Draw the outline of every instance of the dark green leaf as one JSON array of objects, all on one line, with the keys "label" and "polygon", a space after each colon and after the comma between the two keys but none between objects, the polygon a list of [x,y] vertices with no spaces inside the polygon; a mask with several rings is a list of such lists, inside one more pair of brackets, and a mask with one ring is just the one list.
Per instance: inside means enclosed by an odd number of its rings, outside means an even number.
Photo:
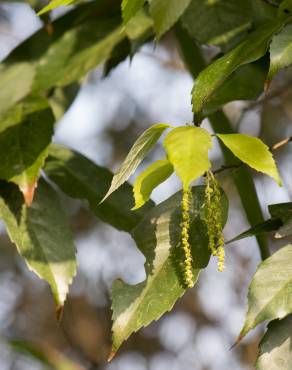
[{"label": "dark green leaf", "polygon": [[[113,308],[113,352],[117,351],[121,345],[130,335],[151,322],[158,319],[166,312],[171,310],[176,301],[184,294],[185,290],[182,261],[183,261],[183,253],[180,245],[181,231],[180,225],[181,221],[181,192],[173,196],[150,211],[132,233],[139,249],[146,257],[145,267],[147,276],[146,280],[134,286],[128,285],[118,279],[114,284],[112,292]],[[208,239],[206,226],[204,222],[204,214],[205,187],[194,187],[193,192],[193,199],[191,207],[191,234],[190,239],[194,264],[193,269],[194,277],[198,279],[200,270],[208,265],[210,254],[208,248]],[[226,197],[222,197],[223,221],[225,225],[228,209],[228,203]]]},{"label": "dark green leaf", "polygon": [[237,70],[217,89],[203,109],[203,115],[207,116],[216,111],[227,103],[236,100],[256,100],[264,90],[264,85],[266,78],[268,67],[268,65],[264,65],[261,60],[261,63],[256,62],[241,67]]},{"label": "dark green leaf", "polygon": [[225,55],[208,66],[204,71],[200,73],[195,83],[192,94],[193,111],[197,116],[198,120],[202,119],[202,112],[205,106],[210,100],[212,96],[221,85],[225,82],[227,78],[241,66],[250,63],[259,59],[266,53],[270,41],[274,34],[280,31],[284,22],[282,19],[277,19],[264,24],[251,34],[235,48]]},{"label": "dark green leaf", "polygon": [[226,243],[227,244],[249,237],[278,230],[283,224],[281,220],[277,219],[270,219],[260,224],[255,226],[235,237]]},{"label": "dark green leaf", "polygon": [[251,6],[249,1],[228,0],[207,1],[197,0],[192,0],[190,5],[187,9],[182,18],[182,24],[188,31],[190,35],[200,43],[205,44],[209,44],[225,46],[234,38],[251,27]]},{"label": "dark green leaf", "polygon": [[46,100],[42,98],[29,98],[16,105],[0,117],[0,154],[1,158],[0,165],[0,178],[16,183],[24,195],[27,204],[31,204],[36,183],[48,152],[48,147],[51,141],[53,133],[54,118]]},{"label": "dark green leaf", "polygon": [[102,198],[106,191],[109,187],[113,177],[112,173],[105,168],[98,166],[80,154],[69,149],[58,145],[52,145],[44,169],[47,176],[61,188],[63,192],[74,198],[87,200],[91,209],[98,218],[118,229],[129,232],[141,219],[145,211],[153,206],[153,202],[150,201],[143,209],[134,212],[130,210],[134,206],[133,197],[133,188],[127,183],[113,194],[103,203],[99,205]]},{"label": "dark green leaf", "polygon": [[70,229],[66,217],[56,193],[48,184],[41,180],[39,183],[35,198],[30,208],[23,204],[21,194],[14,185],[2,182],[0,193],[0,216],[5,222],[10,239],[15,243],[19,253],[25,260],[29,268],[41,278],[47,281],[50,285],[53,293],[57,308],[61,308],[63,306],[69,287],[76,272],[76,266],[75,249]]},{"label": "dark green leaf", "polygon": [[290,202],[286,203],[282,203],[270,205],[268,207],[270,213],[273,218],[280,218],[283,222],[285,221],[292,216],[292,203]]}]

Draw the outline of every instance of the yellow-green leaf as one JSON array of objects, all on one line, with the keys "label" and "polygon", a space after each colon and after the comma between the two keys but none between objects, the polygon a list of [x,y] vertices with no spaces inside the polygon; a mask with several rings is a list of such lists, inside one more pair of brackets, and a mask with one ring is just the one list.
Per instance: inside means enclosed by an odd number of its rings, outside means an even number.
[{"label": "yellow-green leaf", "polygon": [[136,14],[142,7],[145,1],[146,0],[123,0],[122,3],[121,7],[122,9],[122,14],[124,22],[126,23],[132,18],[136,15]]},{"label": "yellow-green leaf", "polygon": [[134,144],[121,167],[113,178],[110,188],[105,196],[102,201],[102,202],[123,184],[124,184],[135,171],[141,162],[159,139],[164,131],[170,126],[166,124],[156,124],[145,131],[137,140]]},{"label": "yellow-green leaf", "polygon": [[152,164],[148,167],[139,175],[135,181],[133,189],[135,201],[135,207],[132,209],[135,210],[143,206],[149,199],[153,190],[160,184],[166,180],[173,172],[173,167],[170,162],[166,159],[162,160],[159,160]]},{"label": "yellow-green leaf", "polygon": [[42,9],[38,13],[39,16],[45,13],[53,10],[58,7],[63,6],[67,6],[73,3],[76,0],[52,0],[49,4]]},{"label": "yellow-green leaf", "polygon": [[272,155],[267,146],[258,138],[243,134],[216,134],[219,138],[224,144],[227,147],[232,151],[235,156],[248,165],[258,171],[266,174],[270,176],[281,186],[281,181],[277,167]]},{"label": "yellow-green leaf", "polygon": [[181,180],[185,189],[186,189],[190,186],[191,182],[203,175],[211,166],[208,156],[208,152],[212,145],[211,135],[204,129],[196,127],[185,126],[183,127],[179,127],[171,131],[166,137],[164,141],[164,146],[166,150],[169,160],[172,164],[176,173]]}]

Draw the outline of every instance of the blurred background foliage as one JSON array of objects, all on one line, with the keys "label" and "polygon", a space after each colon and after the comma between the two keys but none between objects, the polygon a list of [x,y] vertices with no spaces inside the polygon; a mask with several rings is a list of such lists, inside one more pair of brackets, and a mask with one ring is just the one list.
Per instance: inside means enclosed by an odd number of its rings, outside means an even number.
[{"label": "blurred background foliage", "polygon": [[[117,231],[100,221],[81,203],[60,194],[71,221],[77,247],[78,273],[71,288],[61,324],[56,321],[52,298],[48,286],[29,271],[9,241],[2,224],[0,238],[0,370],[76,369],[139,370],[248,370],[253,368],[263,327],[254,330],[236,349],[229,350],[237,335],[243,322],[246,308],[246,291],[251,277],[260,259],[256,240],[251,238],[231,244],[227,250],[226,273],[219,274],[214,262],[202,273],[198,286],[186,293],[171,313],[132,336],[112,363],[107,364],[106,360],[111,346],[111,316],[109,292],[113,280],[119,276],[129,283],[137,283],[144,278],[144,259],[128,235]],[[114,51],[110,60],[106,65],[93,71],[80,83],[73,83],[66,87],[52,90],[49,96],[58,120],[54,141],[65,144],[81,152],[95,162],[115,170],[123,160],[137,136],[150,125],[157,122],[165,122],[177,125],[192,121],[190,98],[192,79],[182,60],[174,33],[169,31],[157,45],[147,35],[130,45],[127,40],[122,41]],[[236,131],[260,136],[269,146],[292,134],[292,69],[286,69],[274,79],[267,95],[254,103],[237,101],[226,105],[224,110]],[[43,1],[7,2],[0,2],[0,54],[2,61],[19,44],[44,25],[50,33],[50,24],[47,14],[40,20],[34,13],[45,5]],[[267,204],[290,201],[292,196],[291,146],[285,146],[275,154],[285,186],[279,189],[269,178],[253,173],[264,217],[268,217]],[[229,220],[225,230],[227,240],[249,227],[231,177],[224,171],[218,179],[229,196],[231,206]],[[161,202],[180,187],[177,181],[172,179],[154,192],[154,201]],[[204,53],[208,59],[221,52],[219,46],[204,46]],[[223,164],[220,149],[217,145],[212,152],[212,158],[219,168]],[[12,58],[25,59],[27,50],[19,49],[18,54],[12,54]],[[130,47],[137,51],[133,59],[125,58]],[[278,243],[270,236],[269,245],[274,251]],[[202,35],[202,43],[208,42],[214,35]],[[63,9],[52,13],[53,19],[61,17]],[[152,159],[159,157],[160,147],[152,153]],[[30,51],[33,58],[38,54],[34,45]],[[138,50],[138,46],[149,38],[149,42]],[[230,46],[223,42],[222,50],[227,50]],[[107,6],[114,5],[120,2],[108,1]],[[204,126],[211,130],[209,123],[205,121]],[[6,87],[1,85],[0,97]],[[248,21],[242,18],[242,25]]]}]

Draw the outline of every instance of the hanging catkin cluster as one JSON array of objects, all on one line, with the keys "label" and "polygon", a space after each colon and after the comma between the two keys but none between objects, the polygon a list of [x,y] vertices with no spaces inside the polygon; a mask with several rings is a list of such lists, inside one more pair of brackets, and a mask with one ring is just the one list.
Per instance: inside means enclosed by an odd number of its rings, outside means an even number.
[{"label": "hanging catkin cluster", "polygon": [[219,185],[212,172],[208,171],[206,177],[205,204],[206,209],[205,214],[205,221],[208,229],[209,243],[209,248],[213,256],[217,256],[218,260],[218,269],[221,273],[224,270],[225,266],[224,238],[222,232],[223,228],[222,224],[221,205],[221,193]]},{"label": "hanging catkin cluster", "polygon": [[190,206],[192,194],[190,189],[186,190],[183,190],[182,205],[182,231],[181,233],[182,237],[181,242],[184,253],[185,260],[184,263],[184,274],[185,282],[188,287],[192,287],[194,284],[194,278],[192,268],[192,260],[191,247],[189,242],[190,220]]}]

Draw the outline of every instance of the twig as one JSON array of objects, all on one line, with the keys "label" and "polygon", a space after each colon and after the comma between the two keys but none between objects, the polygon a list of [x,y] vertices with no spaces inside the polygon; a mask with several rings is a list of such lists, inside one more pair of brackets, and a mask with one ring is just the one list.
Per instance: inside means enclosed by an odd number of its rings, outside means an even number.
[{"label": "twig", "polygon": [[270,149],[272,151],[278,150],[279,149],[291,142],[292,142],[292,136],[289,137],[273,145]]},{"label": "twig", "polygon": [[240,168],[243,164],[243,162],[240,162],[242,163],[231,165],[223,165],[218,169],[213,171],[213,175],[218,174],[224,171],[232,169],[236,169]]}]

